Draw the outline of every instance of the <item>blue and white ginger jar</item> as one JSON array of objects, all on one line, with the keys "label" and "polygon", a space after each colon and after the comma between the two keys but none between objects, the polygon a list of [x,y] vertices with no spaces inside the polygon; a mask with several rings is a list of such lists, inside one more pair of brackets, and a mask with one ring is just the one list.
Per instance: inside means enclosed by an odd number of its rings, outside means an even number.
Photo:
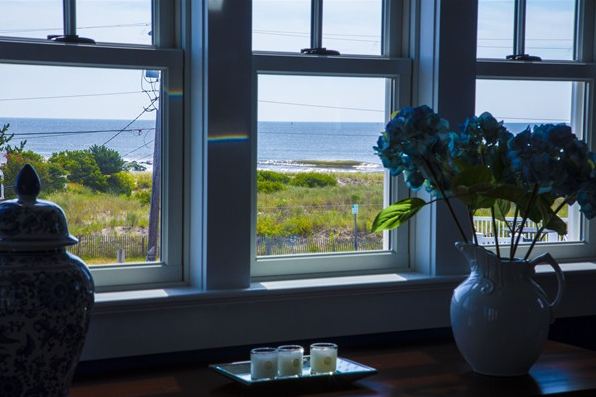
[{"label": "blue and white ginger jar", "polygon": [[94,285],[91,274],[82,260],[66,252],[65,248],[78,242],[68,231],[65,215],[61,208],[53,203],[37,199],[40,189],[40,181],[33,167],[27,164],[18,174],[16,187],[17,199],[0,202],[0,397],[66,397],[77,364],[80,357],[89,323],[90,314],[94,301]]}]

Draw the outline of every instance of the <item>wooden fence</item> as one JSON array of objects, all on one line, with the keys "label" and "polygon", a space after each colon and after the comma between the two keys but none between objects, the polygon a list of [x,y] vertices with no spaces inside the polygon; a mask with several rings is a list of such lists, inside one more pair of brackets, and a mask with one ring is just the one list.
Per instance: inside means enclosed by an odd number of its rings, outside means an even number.
[{"label": "wooden fence", "polygon": [[[85,235],[77,236],[80,243],[69,249],[70,252],[83,258],[113,258],[117,259],[120,255],[124,255],[124,258],[143,257],[147,257],[148,241],[147,236],[135,234],[124,234],[120,235]],[[156,256],[159,257],[159,252]]]},{"label": "wooden fence", "polygon": [[354,251],[360,251],[381,250],[383,247],[383,241],[382,236],[366,235],[361,234],[356,237],[344,237],[340,238],[330,237],[301,237],[297,236],[285,237],[273,237],[257,236],[256,242],[257,248],[257,255],[261,256],[270,255],[285,255],[315,253],[347,252]]}]

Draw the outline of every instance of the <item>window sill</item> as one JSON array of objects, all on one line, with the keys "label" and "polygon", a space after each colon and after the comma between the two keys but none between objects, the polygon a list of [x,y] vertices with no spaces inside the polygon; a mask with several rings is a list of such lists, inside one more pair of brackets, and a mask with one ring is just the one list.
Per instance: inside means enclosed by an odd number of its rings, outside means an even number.
[{"label": "window sill", "polygon": [[[241,290],[201,291],[191,287],[183,287],[115,292],[96,293],[96,311],[103,311],[122,306],[152,304],[172,304],[194,302],[200,302],[228,301],[235,298],[244,299],[248,297],[263,298],[274,296],[288,295],[304,293],[321,292],[336,293],[341,291],[397,289],[427,289],[433,286],[442,286],[446,284],[457,284],[464,279],[465,275],[443,276],[430,276],[422,273],[410,272],[392,273],[354,276],[328,277],[275,281],[266,281],[252,283],[250,288]],[[561,268],[567,274],[572,273],[593,274],[596,278],[596,262],[574,262],[560,264]],[[547,265],[540,265],[535,268],[538,275],[554,273],[553,269]]]},{"label": "window sill", "polygon": [[114,312],[120,309],[129,310],[135,307],[141,308],[145,306],[153,308],[164,305],[173,306],[194,304],[198,305],[221,302],[230,302],[249,299],[260,300],[274,299],[281,296],[296,296],[317,293],[321,296],[327,294],[335,294],[344,292],[393,290],[400,289],[417,289],[422,290],[448,284],[456,285],[463,280],[463,276],[447,276],[435,277],[420,273],[411,272],[407,273],[393,273],[355,276],[328,277],[275,281],[254,282],[249,289],[229,290],[201,291],[191,287],[181,287],[158,289],[96,293],[94,313]]},{"label": "window sill", "polygon": [[[253,283],[249,289],[201,292],[190,287],[121,292],[97,293],[90,329],[82,359],[91,360],[213,348],[365,334],[445,327],[449,326],[449,304],[453,289],[464,279],[463,275],[435,277],[417,273],[388,274]],[[596,262],[562,264],[567,280],[567,289],[557,315],[561,317],[579,316],[596,314],[596,288]],[[551,269],[541,265],[537,270],[539,281],[551,297],[557,284]]]}]

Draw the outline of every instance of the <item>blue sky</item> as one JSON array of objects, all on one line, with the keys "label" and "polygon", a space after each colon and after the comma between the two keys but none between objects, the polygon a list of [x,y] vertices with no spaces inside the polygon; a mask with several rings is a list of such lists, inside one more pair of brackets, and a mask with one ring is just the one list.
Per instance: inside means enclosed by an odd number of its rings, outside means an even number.
[{"label": "blue sky", "polygon": [[[134,71],[45,67],[39,66],[0,65],[0,116],[9,117],[97,118],[132,119],[150,102],[141,92],[141,71]],[[279,121],[384,121],[384,85],[382,79],[367,79],[265,76],[260,79],[259,90],[259,105],[259,119]],[[572,83],[540,82],[513,83],[509,82],[478,81],[477,112],[489,110],[498,117],[511,117],[509,121],[554,120],[569,120]],[[149,44],[151,9],[150,0],[78,0],[78,18],[79,34],[103,41]],[[376,54],[380,53],[380,34],[381,0],[325,0],[324,19],[324,45],[345,53]],[[308,45],[310,0],[253,0],[253,46],[255,50],[275,50],[298,51]],[[528,18],[527,22],[528,52],[548,58],[570,58],[573,39],[573,0],[528,0]],[[1,0],[0,5],[0,34],[41,38],[61,30],[61,0]],[[479,55],[500,58],[511,52],[513,9],[513,0],[479,0]],[[24,98],[119,93],[94,97],[28,100]],[[319,104],[325,107],[302,106]],[[12,98],[22,98],[17,101],[6,100]],[[143,118],[153,118],[152,113]]]}]

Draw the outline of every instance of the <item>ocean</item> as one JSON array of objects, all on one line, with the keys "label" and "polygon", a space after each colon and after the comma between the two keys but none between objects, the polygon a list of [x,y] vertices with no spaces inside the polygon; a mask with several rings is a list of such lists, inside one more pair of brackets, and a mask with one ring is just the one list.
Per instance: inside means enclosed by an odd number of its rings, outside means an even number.
[{"label": "ocean", "polygon": [[[379,172],[383,170],[381,163],[372,148],[384,126],[382,123],[287,122],[259,122],[258,127],[258,168],[281,171],[334,170],[361,172]],[[117,151],[128,161],[136,161],[142,164],[151,165],[154,146],[155,122],[150,120],[138,120],[129,125],[130,121],[126,120],[39,119],[21,118],[0,118],[0,125],[10,123],[9,133],[14,134],[12,145],[22,140],[27,140],[25,148],[38,153],[45,157],[50,157],[53,153],[65,150],[86,149],[94,144],[107,146]],[[512,132],[520,132],[527,124],[517,123],[506,124]]]}]

